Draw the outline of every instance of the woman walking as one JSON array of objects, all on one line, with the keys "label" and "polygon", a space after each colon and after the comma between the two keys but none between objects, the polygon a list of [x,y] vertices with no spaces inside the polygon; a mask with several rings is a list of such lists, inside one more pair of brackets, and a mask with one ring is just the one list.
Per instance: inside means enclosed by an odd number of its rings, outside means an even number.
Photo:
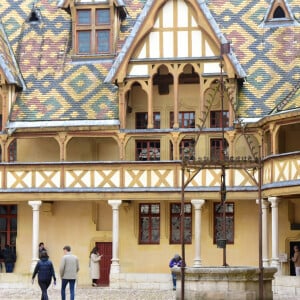
[{"label": "woman walking", "polygon": [[100,278],[100,261],[103,255],[100,255],[97,247],[94,247],[91,252],[90,255],[90,274],[92,281],[92,286],[97,287],[97,282]]},{"label": "woman walking", "polygon": [[40,259],[37,264],[34,270],[32,277],[32,283],[34,283],[34,279],[37,274],[38,274],[38,283],[41,289],[42,293],[41,300],[48,300],[48,297],[47,290],[51,282],[52,276],[54,281],[54,285],[56,284],[56,280],[54,268],[52,263],[49,259],[47,252],[48,251],[42,251],[40,255]]}]

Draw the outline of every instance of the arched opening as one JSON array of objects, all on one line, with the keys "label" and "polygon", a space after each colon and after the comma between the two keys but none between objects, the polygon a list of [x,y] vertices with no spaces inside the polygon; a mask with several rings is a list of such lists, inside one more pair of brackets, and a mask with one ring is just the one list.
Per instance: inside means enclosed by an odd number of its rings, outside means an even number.
[{"label": "arched opening", "polygon": [[170,91],[169,86],[172,85],[173,85],[173,77],[169,72],[168,68],[164,65],[163,65],[159,67],[157,73],[154,75],[153,80],[153,85],[155,85],[158,87],[158,91],[159,95],[168,95]]}]

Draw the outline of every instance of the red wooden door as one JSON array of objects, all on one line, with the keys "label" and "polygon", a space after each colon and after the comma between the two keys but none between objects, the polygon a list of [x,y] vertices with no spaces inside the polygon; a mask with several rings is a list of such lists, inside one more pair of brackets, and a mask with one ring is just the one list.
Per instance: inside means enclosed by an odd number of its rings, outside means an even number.
[{"label": "red wooden door", "polygon": [[96,243],[96,245],[98,249],[100,255],[103,255],[100,262],[100,280],[98,281],[98,285],[104,286],[108,286],[109,284],[109,280],[110,270],[112,255],[112,243],[108,242],[98,242],[100,243]]}]

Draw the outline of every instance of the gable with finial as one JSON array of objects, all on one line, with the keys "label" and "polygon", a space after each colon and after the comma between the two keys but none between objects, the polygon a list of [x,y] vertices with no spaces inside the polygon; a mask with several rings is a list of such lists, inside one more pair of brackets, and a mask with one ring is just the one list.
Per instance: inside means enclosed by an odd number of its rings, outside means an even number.
[{"label": "gable with finial", "polygon": [[[206,74],[214,74],[219,72],[219,60],[221,53],[221,45],[229,43],[213,17],[205,1],[189,0],[181,0],[171,1],[163,0],[159,1],[149,0],[145,3],[144,9],[137,20],[106,78],[105,82],[121,82],[126,78],[130,78],[138,76],[146,78],[150,76],[149,69],[150,62],[163,61],[167,62],[179,60],[193,60],[202,61],[203,68],[202,72]],[[232,77],[244,78],[246,75],[242,67],[231,49],[224,56],[226,71]]]}]

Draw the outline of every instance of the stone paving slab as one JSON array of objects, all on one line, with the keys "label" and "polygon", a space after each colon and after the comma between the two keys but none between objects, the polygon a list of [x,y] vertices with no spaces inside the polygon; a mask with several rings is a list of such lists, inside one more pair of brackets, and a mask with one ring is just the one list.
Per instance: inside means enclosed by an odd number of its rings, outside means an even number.
[{"label": "stone paving slab", "polygon": [[[171,290],[144,290],[122,289],[115,289],[107,287],[89,287],[86,286],[82,287],[76,287],[75,300],[116,300],[176,300],[176,292]],[[6,288],[0,287],[0,299],[7,300],[38,300],[42,296],[39,288],[36,284],[27,288]],[[60,300],[60,287],[56,287],[50,286],[48,290],[49,300]],[[299,300],[299,297],[295,297],[275,294],[274,293],[273,300]],[[67,287],[66,294],[68,300],[69,298],[69,291]]]},{"label": "stone paving slab", "polygon": [[[75,293],[75,299],[78,300],[100,300],[98,299],[105,300],[146,300],[176,300],[176,292],[172,291],[139,290],[125,289],[114,289],[106,287],[77,287]],[[41,295],[40,289],[36,286],[26,288],[0,288],[0,299],[11,300],[36,300],[40,299]],[[49,300],[60,300],[60,288],[56,287],[50,286],[48,290]],[[69,299],[69,290],[67,286],[66,293],[66,298]]]}]

